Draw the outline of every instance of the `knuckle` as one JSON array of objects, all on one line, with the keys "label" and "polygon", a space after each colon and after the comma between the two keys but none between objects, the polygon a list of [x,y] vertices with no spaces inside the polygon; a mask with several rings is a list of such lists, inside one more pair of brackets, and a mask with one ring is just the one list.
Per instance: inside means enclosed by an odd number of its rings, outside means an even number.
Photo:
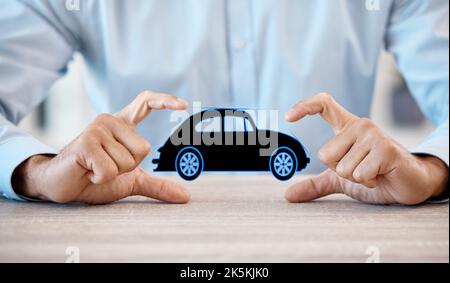
[{"label": "knuckle", "polygon": [[150,143],[144,140],[143,142],[142,149],[142,153],[144,156],[148,155],[151,151],[151,147]]},{"label": "knuckle", "polygon": [[142,159],[146,157],[150,152],[151,150],[151,146],[149,142],[148,142],[144,139],[140,137],[139,136],[139,141],[137,147],[135,151],[135,154],[138,159]]},{"label": "knuckle", "polygon": [[330,104],[334,102],[334,100],[333,96],[328,93],[323,92],[319,94],[318,93],[318,98],[325,104]]},{"label": "knuckle", "polygon": [[353,172],[352,176],[355,181],[359,183],[363,183],[365,180],[364,175],[361,170],[358,169]]},{"label": "knuckle", "polygon": [[370,130],[374,128],[374,124],[370,119],[366,118],[359,118],[357,122],[357,125],[358,129],[363,130]]},{"label": "knuckle", "polygon": [[146,101],[151,104],[157,101],[158,97],[156,93],[151,91],[146,90],[146,91],[141,92],[138,96],[138,100],[142,102],[145,101]]},{"label": "knuckle", "polygon": [[88,138],[97,140],[97,139],[105,134],[105,129],[104,127],[99,125],[100,124],[94,124],[90,126],[86,134],[86,135]]},{"label": "knuckle", "polygon": [[137,165],[136,162],[132,156],[131,155],[127,162],[126,167],[127,165],[127,171],[133,170]]},{"label": "knuckle", "polygon": [[113,127],[119,125],[117,124],[123,125],[123,123],[126,123],[123,120],[113,115],[109,114],[102,114],[98,116],[95,121],[94,124],[102,129],[109,129]]},{"label": "knuckle", "polygon": [[333,148],[326,145],[318,152],[318,159],[323,163],[330,167],[336,167],[340,161],[338,154]]},{"label": "knuckle", "polygon": [[121,165],[120,171],[125,172],[131,171],[132,170],[137,166],[136,163],[135,159],[130,155],[124,159],[122,164]]},{"label": "knuckle", "polygon": [[141,92],[138,96],[141,98],[145,99],[153,97],[156,94],[153,92],[148,90],[144,90],[146,91]]},{"label": "knuckle", "polygon": [[90,132],[88,132],[83,134],[78,138],[77,142],[83,151],[90,151],[98,142],[98,136]]},{"label": "knuckle", "polygon": [[336,173],[342,177],[346,178],[350,178],[352,174],[351,173],[348,169],[348,167],[347,165],[343,163],[339,163],[336,168]]},{"label": "knuckle", "polygon": [[375,148],[381,152],[384,152],[385,154],[389,154],[394,152],[396,148],[393,142],[390,140],[386,138],[382,138],[382,139],[377,140],[375,144]]},{"label": "knuckle", "polygon": [[323,148],[318,152],[318,159],[322,162],[326,164],[330,163],[331,162],[330,158],[331,159],[329,154],[328,153],[327,149]]},{"label": "knuckle", "polygon": [[112,120],[115,118],[110,114],[104,113],[99,115],[98,115],[95,120],[95,122],[102,124],[107,124]]},{"label": "knuckle", "polygon": [[377,185],[376,184],[374,180],[366,171],[364,167],[358,167],[353,173],[353,179],[357,182],[369,188],[373,188]]}]

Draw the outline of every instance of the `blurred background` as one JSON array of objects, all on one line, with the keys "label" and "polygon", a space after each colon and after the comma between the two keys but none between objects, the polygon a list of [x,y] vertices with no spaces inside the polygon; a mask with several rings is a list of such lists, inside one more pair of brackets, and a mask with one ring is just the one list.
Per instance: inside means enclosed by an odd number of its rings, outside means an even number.
[{"label": "blurred background", "polygon": [[[83,73],[80,55],[76,55],[74,60],[70,65],[67,75],[55,83],[51,89],[47,100],[37,109],[21,122],[20,126],[42,141],[58,149],[62,147],[77,136],[95,116],[95,114],[85,90],[83,79]],[[397,70],[394,60],[388,53],[381,53],[371,118],[383,129],[383,130],[396,140],[407,147],[411,147],[417,144],[433,129],[423,116],[409,92],[402,77]]]}]

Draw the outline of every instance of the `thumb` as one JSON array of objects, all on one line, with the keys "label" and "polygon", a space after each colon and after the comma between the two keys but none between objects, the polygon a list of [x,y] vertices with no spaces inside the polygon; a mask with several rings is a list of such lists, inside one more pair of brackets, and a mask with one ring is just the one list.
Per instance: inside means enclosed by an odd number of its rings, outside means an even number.
[{"label": "thumb", "polygon": [[189,202],[190,198],[190,194],[187,190],[181,183],[170,180],[152,175],[140,168],[139,167],[136,171],[135,181],[133,187],[132,195],[139,195],[171,203],[183,204]]},{"label": "thumb", "polygon": [[338,193],[342,193],[341,186],[338,177],[334,171],[329,169],[318,175],[308,179],[303,180],[291,186],[286,190],[285,197],[288,201],[294,203],[311,201],[328,195]]}]

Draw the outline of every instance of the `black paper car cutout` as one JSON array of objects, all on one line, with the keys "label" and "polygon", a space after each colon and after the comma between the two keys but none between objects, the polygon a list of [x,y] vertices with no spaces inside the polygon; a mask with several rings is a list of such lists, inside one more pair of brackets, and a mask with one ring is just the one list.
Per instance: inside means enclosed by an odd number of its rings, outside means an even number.
[{"label": "black paper car cutout", "polygon": [[265,171],[270,172],[279,180],[286,181],[293,177],[295,173],[304,169],[310,161],[301,143],[294,138],[285,134],[268,130],[258,130],[251,116],[245,111],[233,109],[215,109],[203,111],[192,116],[182,123],[162,147],[157,150],[161,153],[159,159],[154,159],[152,163],[158,165],[154,172],[177,172],[183,179],[191,181],[199,177],[202,172],[207,171],[217,172],[222,171]]}]

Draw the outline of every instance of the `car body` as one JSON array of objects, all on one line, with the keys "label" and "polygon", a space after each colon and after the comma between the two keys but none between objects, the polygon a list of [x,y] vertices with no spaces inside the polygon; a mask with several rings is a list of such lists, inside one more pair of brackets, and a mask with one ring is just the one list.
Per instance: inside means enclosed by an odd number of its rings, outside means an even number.
[{"label": "car body", "polygon": [[244,110],[227,108],[221,109],[205,110],[193,115],[182,123],[174,132],[162,147],[157,150],[161,153],[159,159],[154,159],[153,163],[158,165],[154,172],[177,172],[183,179],[191,181],[195,179],[203,172],[208,171],[212,172],[227,171],[246,171],[271,172],[278,180],[288,180],[297,172],[302,170],[309,164],[310,160],[302,144],[296,139],[288,135],[274,131],[258,129],[250,115]]}]

